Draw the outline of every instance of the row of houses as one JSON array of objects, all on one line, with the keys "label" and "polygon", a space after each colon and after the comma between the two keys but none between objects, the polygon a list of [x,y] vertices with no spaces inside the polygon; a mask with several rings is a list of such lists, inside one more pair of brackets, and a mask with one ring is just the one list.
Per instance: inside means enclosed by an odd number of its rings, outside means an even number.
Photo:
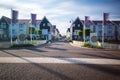
[{"label": "row of houses", "polygon": [[31,23],[31,19],[18,19],[16,23],[10,23],[12,22],[10,18],[3,16],[2,16],[0,20],[0,40],[10,40],[11,37],[11,35],[13,39],[17,39],[20,34],[24,34],[26,38],[29,36],[28,32],[28,28],[32,26],[33,27],[36,29],[34,30],[40,30],[42,31],[41,35],[36,35],[32,33],[31,32],[32,37],[38,36],[41,38],[39,39],[49,40],[56,39],[60,37],[60,33],[58,29],[57,30],[56,25],[52,25],[49,20],[45,17],[41,20],[36,20],[35,25],[33,26]]},{"label": "row of houses", "polygon": [[[97,38],[100,42],[102,39],[102,32],[104,29],[104,40],[107,41],[120,41],[120,21],[119,20],[109,21],[105,22],[108,24],[104,25],[104,28],[102,28],[103,26],[103,21],[101,20],[92,20],[94,21],[89,21],[89,26],[85,27],[90,29],[90,32],[95,33],[97,34]],[[70,38],[72,40],[76,40],[83,39],[83,36],[79,36],[78,33],[79,31],[84,29],[84,20],[80,20],[80,19],[78,16],[75,21],[73,21],[70,27],[71,28],[68,28],[66,32],[67,38]]]}]

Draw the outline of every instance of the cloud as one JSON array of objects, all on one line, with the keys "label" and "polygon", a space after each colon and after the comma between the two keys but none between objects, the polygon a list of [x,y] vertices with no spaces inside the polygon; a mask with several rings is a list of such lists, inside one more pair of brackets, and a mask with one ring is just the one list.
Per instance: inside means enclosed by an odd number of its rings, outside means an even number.
[{"label": "cloud", "polygon": [[0,7],[6,9],[16,8],[15,7],[13,4],[15,3],[15,0],[1,0],[0,3]]},{"label": "cloud", "polygon": [[[99,19],[100,21],[102,18],[103,11],[104,12],[108,12],[110,13],[110,17],[111,19],[114,18],[120,18],[118,15],[120,14],[119,8],[120,8],[119,2],[117,2],[117,0],[114,1],[110,0],[101,0],[98,2],[97,2],[94,0],[89,1],[87,0],[55,0],[0,0],[0,11],[3,13],[0,13],[0,17],[4,15],[4,16],[11,17],[11,12],[10,10],[11,8],[19,11],[19,18],[26,19],[30,19],[30,14],[32,13],[36,13],[37,15],[37,19],[41,19],[45,16],[47,16],[47,17],[52,24],[56,24],[61,33],[65,33],[67,29],[70,25],[69,21],[72,20],[76,20],[74,19],[78,16],[82,19],[84,20],[84,16],[90,16],[90,19],[95,20]],[[110,3],[105,3],[103,2],[107,2],[110,1]],[[117,17],[116,16],[117,14]]]}]

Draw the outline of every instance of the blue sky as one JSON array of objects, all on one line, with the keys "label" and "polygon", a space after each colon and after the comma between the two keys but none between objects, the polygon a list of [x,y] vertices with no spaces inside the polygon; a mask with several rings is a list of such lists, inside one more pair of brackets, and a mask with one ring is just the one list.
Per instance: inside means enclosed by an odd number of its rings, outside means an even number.
[{"label": "blue sky", "polygon": [[120,0],[0,0],[0,17],[4,15],[4,16],[11,17],[11,12],[10,10],[11,8],[19,11],[19,19],[30,19],[30,14],[32,13],[36,13],[37,15],[37,19],[42,19],[45,15],[51,23],[56,25],[59,30],[62,33],[60,34],[65,34],[67,29],[70,25],[69,21],[71,20],[75,20],[79,15],[80,19],[84,20],[85,15],[86,16],[90,16],[90,19],[93,20],[102,20],[102,16],[103,12],[107,12],[111,14],[110,15],[109,19],[119,19],[120,21]]}]

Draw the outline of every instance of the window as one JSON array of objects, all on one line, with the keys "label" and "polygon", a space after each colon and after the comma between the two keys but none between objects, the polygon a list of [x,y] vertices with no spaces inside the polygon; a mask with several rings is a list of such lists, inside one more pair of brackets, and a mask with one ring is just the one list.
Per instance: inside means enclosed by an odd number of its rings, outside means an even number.
[{"label": "window", "polygon": [[43,35],[47,35],[48,34],[48,30],[46,29],[42,29],[42,33]]},{"label": "window", "polygon": [[103,35],[102,34],[102,31],[99,31],[99,36]]},{"label": "window", "polygon": [[78,35],[78,31],[80,30],[75,30],[74,33],[74,35]]},{"label": "window", "polygon": [[47,23],[47,26],[51,26],[51,24],[49,23]]},{"label": "window", "polygon": [[1,23],[1,28],[6,28],[6,23]]},{"label": "window", "polygon": [[78,24],[78,27],[80,27],[80,24]]},{"label": "window", "polygon": [[7,36],[8,35],[4,34],[4,38],[7,38]]},{"label": "window", "polygon": [[19,28],[23,28],[23,24],[19,24]]},{"label": "window", "polygon": [[45,23],[43,23],[43,26],[45,26]]},{"label": "window", "polygon": [[15,30],[12,30],[12,34],[15,34]]},{"label": "window", "polygon": [[3,34],[3,29],[0,29],[0,34]]}]

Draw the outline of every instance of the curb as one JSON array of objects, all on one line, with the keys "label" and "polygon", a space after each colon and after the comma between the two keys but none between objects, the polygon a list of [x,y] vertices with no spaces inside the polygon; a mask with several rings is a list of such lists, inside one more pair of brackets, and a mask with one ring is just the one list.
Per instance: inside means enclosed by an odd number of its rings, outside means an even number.
[{"label": "curb", "polygon": [[[82,47],[78,45],[72,43],[68,43],[72,46],[79,47],[79,48],[92,49],[100,49],[98,48],[94,48]],[[112,49],[100,48],[101,49],[107,51],[120,51],[120,50]]]},{"label": "curb", "polygon": [[70,45],[81,48],[88,49],[99,49],[97,48],[92,48],[84,47],[71,43],[70,44]]},{"label": "curb", "polygon": [[83,48],[81,46],[71,43],[68,43],[73,46]]}]

